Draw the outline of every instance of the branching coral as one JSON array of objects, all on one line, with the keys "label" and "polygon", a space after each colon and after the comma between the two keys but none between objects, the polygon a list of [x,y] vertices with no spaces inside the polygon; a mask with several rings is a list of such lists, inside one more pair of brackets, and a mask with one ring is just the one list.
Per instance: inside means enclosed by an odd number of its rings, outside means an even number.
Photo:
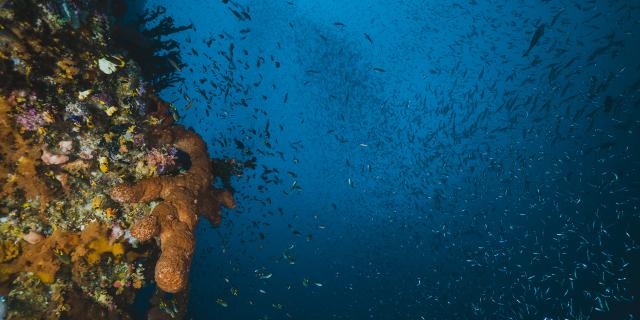
[{"label": "branching coral", "polygon": [[[155,207],[150,214],[136,223],[131,230],[132,235],[142,241],[147,241],[158,234],[160,238],[161,255],[155,267],[155,279],[159,288],[167,292],[175,293],[185,289],[188,279],[188,272],[195,244],[194,231],[198,218],[198,209],[207,210],[207,217],[219,216],[219,204],[234,205],[229,193],[226,201],[220,201],[221,197],[216,195],[211,189],[213,178],[206,145],[198,135],[179,126],[165,126],[160,127],[152,133],[152,138],[163,144],[173,143],[175,147],[188,154],[192,165],[187,171],[175,176],[163,176],[144,179],[134,184],[125,184],[114,187],[111,193],[112,199],[122,203],[145,202],[160,199],[164,200]],[[214,217],[213,221],[220,221]]]}]

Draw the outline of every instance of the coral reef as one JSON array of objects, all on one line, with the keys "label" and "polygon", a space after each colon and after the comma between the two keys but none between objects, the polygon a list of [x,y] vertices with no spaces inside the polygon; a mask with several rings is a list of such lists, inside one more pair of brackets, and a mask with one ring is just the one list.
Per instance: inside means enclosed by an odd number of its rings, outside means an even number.
[{"label": "coral reef", "polygon": [[188,280],[188,271],[195,244],[193,232],[198,219],[197,212],[204,212],[208,219],[218,225],[220,204],[233,208],[235,204],[229,193],[217,192],[211,189],[213,178],[206,145],[198,135],[179,126],[163,126],[152,132],[152,140],[156,140],[164,144],[172,144],[189,155],[191,166],[188,170],[176,176],[163,176],[144,179],[134,184],[125,184],[114,187],[111,192],[112,199],[122,203],[145,202],[160,199],[164,200],[154,207],[150,215],[144,217],[132,227],[132,235],[142,241],[148,240],[159,234],[162,253],[155,267],[155,279],[159,287],[164,291],[174,293],[184,289]]},{"label": "coral reef", "polygon": [[[0,296],[8,319],[85,319],[88,312],[100,319],[127,319],[138,289],[155,284],[159,289],[153,299],[159,303],[148,312],[151,318],[184,317],[187,292],[183,292],[173,298],[165,296],[164,292],[174,293],[185,289],[195,241],[194,230],[200,213],[216,227],[221,222],[221,207],[235,207],[225,168],[209,158],[206,145],[197,134],[174,123],[175,109],[154,94],[154,85],[164,87],[179,79],[175,72],[181,65],[177,43],[163,40],[163,34],[181,31],[189,27],[175,27],[170,17],[159,18],[164,10],[150,11],[135,26],[138,36],[148,40],[147,45],[139,49],[124,46],[125,39],[113,39],[113,9],[119,1],[9,0],[0,2]],[[224,179],[225,190],[212,188],[214,174]],[[141,68],[135,61],[154,61],[160,68]],[[146,30],[143,24],[157,20],[159,24]],[[165,49],[165,56],[155,53]],[[122,25],[115,34],[122,34]]]},{"label": "coral reef", "polygon": [[16,189],[22,190],[25,194],[26,198],[34,201],[38,201],[44,207],[50,198],[50,192],[45,183],[38,176],[36,167],[40,152],[38,148],[31,143],[31,139],[22,136],[13,126],[9,114],[11,107],[6,98],[0,96],[0,141],[0,179],[0,183],[2,187],[0,191],[0,197],[4,198],[12,195]]},{"label": "coral reef", "polygon": [[156,169],[157,174],[162,174],[166,172],[168,168],[172,167],[175,163],[176,157],[176,150],[178,149],[172,148],[168,151],[164,151],[156,148],[154,148],[148,152],[145,157],[145,162],[146,160],[148,166]]}]

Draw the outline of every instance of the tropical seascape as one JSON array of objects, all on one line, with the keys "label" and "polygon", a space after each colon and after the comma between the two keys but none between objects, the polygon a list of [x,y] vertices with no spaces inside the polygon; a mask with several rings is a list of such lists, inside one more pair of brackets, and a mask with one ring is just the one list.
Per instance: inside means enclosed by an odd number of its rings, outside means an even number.
[{"label": "tropical seascape", "polygon": [[298,1],[1,0],[0,9],[0,319],[635,319],[639,318],[640,146],[640,59],[640,1],[542,1],[500,2],[456,1]]}]

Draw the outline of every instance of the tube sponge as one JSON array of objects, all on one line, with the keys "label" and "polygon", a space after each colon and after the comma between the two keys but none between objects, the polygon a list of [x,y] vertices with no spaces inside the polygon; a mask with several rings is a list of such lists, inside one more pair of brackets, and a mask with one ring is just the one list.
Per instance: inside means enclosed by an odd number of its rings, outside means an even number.
[{"label": "tube sponge", "polygon": [[[224,204],[211,188],[213,176],[206,145],[197,134],[177,125],[160,127],[151,134],[156,140],[166,144],[170,143],[190,156],[191,166],[187,171],[175,176],[162,176],[143,179],[133,184],[118,185],[111,190],[111,199],[123,203],[148,202],[154,200],[163,199],[161,203],[154,207],[150,214],[137,221],[131,230],[133,236],[143,242],[159,235],[161,254],[155,266],[155,280],[159,288],[166,292],[175,293],[184,289],[187,285],[189,269],[195,245],[194,230],[198,220],[198,211],[205,209],[209,211],[204,213],[207,217],[216,211],[219,217],[220,205]],[[233,203],[232,197],[228,193],[226,203]]]}]

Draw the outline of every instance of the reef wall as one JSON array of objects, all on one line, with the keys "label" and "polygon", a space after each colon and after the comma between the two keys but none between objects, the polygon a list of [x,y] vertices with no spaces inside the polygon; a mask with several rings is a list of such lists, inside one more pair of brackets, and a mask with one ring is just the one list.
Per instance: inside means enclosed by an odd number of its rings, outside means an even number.
[{"label": "reef wall", "polygon": [[[235,204],[230,191],[211,188],[220,170],[210,158],[205,144],[198,134],[175,123],[176,110],[153,93],[179,79],[175,72],[181,65],[176,44],[161,39],[163,34],[181,31],[189,27],[175,27],[171,18],[160,18],[162,9],[149,13],[136,24],[122,27],[114,17],[121,13],[122,1],[17,0],[0,2],[0,179],[0,311],[0,318],[31,319],[84,318],[89,311],[97,318],[131,318],[131,305],[141,287],[157,286],[149,318],[181,317],[185,311],[178,301],[185,301],[184,293],[173,298],[163,293],[180,293],[186,288],[195,239],[193,231],[201,213],[216,227],[221,221],[221,206],[232,208]],[[160,21],[155,27],[143,30],[144,24],[153,20]],[[137,42],[125,37],[139,37],[146,42]],[[141,66],[135,61],[152,61]],[[130,47],[127,43],[144,44]]]}]

